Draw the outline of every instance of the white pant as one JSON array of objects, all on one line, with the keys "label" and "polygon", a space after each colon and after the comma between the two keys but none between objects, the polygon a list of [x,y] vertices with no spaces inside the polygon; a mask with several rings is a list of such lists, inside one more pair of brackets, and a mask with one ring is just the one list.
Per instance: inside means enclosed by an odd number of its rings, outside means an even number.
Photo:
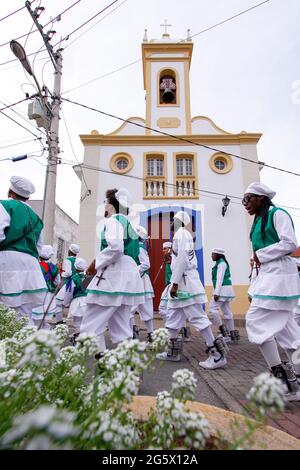
[{"label": "white pant", "polygon": [[97,304],[87,304],[86,311],[81,324],[80,332],[92,333],[98,336],[102,335],[105,333],[107,325],[111,336],[112,342],[116,343],[132,338],[132,330],[130,326],[130,313],[131,307],[126,305],[118,306],[101,306]]},{"label": "white pant", "polygon": [[32,310],[35,305],[36,304],[29,303],[28,304],[24,304],[20,306],[13,308],[16,310],[17,314],[17,318],[21,318],[24,317],[28,318],[28,325],[33,326],[35,325],[32,319]]},{"label": "white pant", "polygon": [[211,323],[203,309],[201,304],[194,304],[186,307],[178,308],[168,308],[168,312],[165,327],[171,329],[175,330],[179,330],[186,325],[186,319],[194,327],[199,331],[203,330],[212,324]]},{"label": "white pant", "polygon": [[232,312],[230,308],[230,302],[228,301],[216,301],[212,299],[209,304],[209,312],[212,322],[215,326],[220,327],[223,323],[220,317],[219,310],[223,311],[224,320],[233,320],[233,316]]},{"label": "white pant", "polygon": [[246,316],[246,328],[249,341],[259,345],[264,343],[275,337],[279,344],[286,349],[291,349],[293,342],[300,340],[300,328],[295,321],[293,313],[286,310],[271,310],[258,307],[254,305],[251,305]]},{"label": "white pant", "polygon": [[146,321],[153,320],[153,299],[151,298],[145,298],[145,303],[141,304],[136,307],[131,308],[131,316],[132,318],[137,310],[139,314],[141,319],[141,320]]}]

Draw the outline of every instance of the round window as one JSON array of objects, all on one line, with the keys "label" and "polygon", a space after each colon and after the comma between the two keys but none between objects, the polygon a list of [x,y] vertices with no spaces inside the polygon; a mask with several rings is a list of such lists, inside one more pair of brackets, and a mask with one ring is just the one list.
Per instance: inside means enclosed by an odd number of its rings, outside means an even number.
[{"label": "round window", "polygon": [[128,166],[128,160],[124,158],[120,158],[116,161],[116,165],[119,170],[123,170],[127,168]]},{"label": "round window", "polygon": [[227,165],[226,162],[227,161],[222,160],[219,158],[218,158],[214,160],[214,164],[216,168],[220,171],[221,171],[225,170]]}]

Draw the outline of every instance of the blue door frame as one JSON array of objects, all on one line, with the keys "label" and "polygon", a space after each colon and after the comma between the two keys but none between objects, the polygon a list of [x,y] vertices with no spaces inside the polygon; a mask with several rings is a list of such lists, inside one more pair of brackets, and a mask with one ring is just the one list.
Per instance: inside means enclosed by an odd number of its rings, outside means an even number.
[{"label": "blue door frame", "polygon": [[[202,230],[202,226],[201,211],[196,211],[196,210],[181,206],[163,206],[161,207],[153,208],[146,211],[140,213],[140,224],[148,230],[148,218],[151,216],[157,215],[161,213],[163,214],[173,212],[175,213],[181,210],[183,210],[189,214],[192,219],[193,216],[195,223],[195,230],[194,241],[196,248],[195,252],[196,254],[198,265],[198,270],[201,281],[204,287],[204,272],[203,253]],[[171,232],[170,234],[170,241],[171,239]]]}]

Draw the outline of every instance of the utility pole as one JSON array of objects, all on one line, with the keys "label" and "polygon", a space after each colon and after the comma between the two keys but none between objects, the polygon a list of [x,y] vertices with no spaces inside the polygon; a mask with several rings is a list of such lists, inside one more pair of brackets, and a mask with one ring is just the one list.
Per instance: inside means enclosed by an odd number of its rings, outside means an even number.
[{"label": "utility pole", "polygon": [[44,192],[43,207],[43,214],[42,216],[44,224],[44,240],[45,244],[52,244],[54,235],[55,217],[56,202],[55,200],[56,192],[57,164],[58,160],[57,157],[60,151],[59,146],[59,128],[61,96],[62,57],[60,49],[55,55],[57,69],[54,74],[54,89],[51,108],[52,114],[50,129],[47,133],[48,137],[48,162],[46,172],[46,176]]},{"label": "utility pole", "polygon": [[[32,11],[30,1],[26,1],[25,5],[35,24],[41,34],[46,47],[55,70],[54,75],[54,90],[52,95],[51,112],[50,126],[45,128],[47,134],[48,148],[48,160],[46,174],[44,193],[43,206],[44,238],[46,244],[53,244],[54,234],[55,218],[56,200],[55,202],[58,155],[60,153],[59,144],[59,128],[61,97],[62,58],[62,48],[54,52],[53,47],[50,43],[51,38],[55,31],[49,31],[45,34],[42,26],[38,21],[41,12],[45,8],[39,7]],[[44,105],[44,111],[46,114],[46,109]]]}]

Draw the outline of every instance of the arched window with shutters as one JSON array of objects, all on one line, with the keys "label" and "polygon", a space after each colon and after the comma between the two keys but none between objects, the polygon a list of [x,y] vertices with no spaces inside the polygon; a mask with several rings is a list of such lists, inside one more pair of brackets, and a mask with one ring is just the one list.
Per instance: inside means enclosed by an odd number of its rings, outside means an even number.
[{"label": "arched window with shutters", "polygon": [[174,156],[173,173],[174,171],[174,196],[180,198],[198,198],[199,194],[197,190],[197,182],[198,178],[197,171],[197,153],[175,153]]},{"label": "arched window with shutters", "polygon": [[166,179],[167,173],[167,153],[156,153],[144,153],[144,198],[157,198],[166,197],[167,195]]}]

